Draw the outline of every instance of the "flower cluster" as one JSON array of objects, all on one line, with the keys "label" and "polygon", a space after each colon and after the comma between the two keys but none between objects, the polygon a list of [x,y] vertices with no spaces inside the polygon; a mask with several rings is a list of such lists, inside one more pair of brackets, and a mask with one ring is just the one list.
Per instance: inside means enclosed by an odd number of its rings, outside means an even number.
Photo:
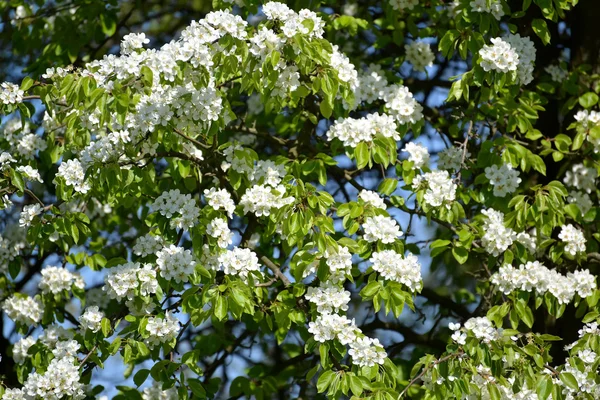
[{"label": "flower cluster", "polygon": [[20,214],[19,223],[20,227],[28,227],[31,223],[35,217],[43,212],[43,208],[37,203],[24,206]]},{"label": "flower cluster", "polygon": [[207,229],[207,234],[217,239],[218,246],[222,248],[226,248],[232,243],[233,235],[229,228],[226,220],[222,218],[215,218],[208,224]]},{"label": "flower cluster", "polygon": [[392,250],[385,250],[378,252],[374,252],[369,260],[372,264],[373,270],[377,271],[386,279],[398,282],[406,286],[412,292],[420,291],[422,287],[421,266],[416,256],[410,253],[405,256],[399,254]]},{"label": "flower cluster", "polygon": [[[475,338],[479,339],[485,343],[489,343],[492,341],[500,339],[502,336],[501,330],[495,329],[489,319],[485,317],[475,317],[467,320],[465,323],[463,328],[466,333],[471,333]],[[450,328],[455,331],[452,338],[460,344],[465,344],[466,336],[459,334],[460,324],[452,324],[454,325]]]},{"label": "flower cluster", "polygon": [[498,211],[491,209],[481,211],[487,217],[484,221],[483,226],[484,234],[482,238],[482,244],[487,252],[494,256],[498,256],[509,248],[516,239],[516,233],[511,229],[504,226],[504,214]]},{"label": "flower cluster", "polygon": [[[86,397],[83,383],[79,382],[80,377],[79,372],[79,365],[75,365],[76,355],[57,356],[50,362],[44,375],[36,371],[30,374],[24,384],[23,389],[12,389],[13,398],[42,399],[55,399],[68,398],[76,400],[83,399]],[[6,398],[6,394],[3,398]]]},{"label": "flower cluster", "polygon": [[133,53],[136,49],[142,49],[144,44],[148,44],[149,40],[144,33],[131,33],[124,36],[121,42],[121,54],[126,55]]},{"label": "flower cluster", "polygon": [[572,256],[576,256],[580,252],[585,252],[586,248],[586,240],[584,235],[581,231],[576,228],[571,224],[562,227],[558,237],[566,244],[565,251]]},{"label": "flower cluster", "polygon": [[15,294],[5,300],[2,306],[3,310],[9,318],[18,323],[28,326],[36,326],[41,320],[44,311],[43,304],[37,299],[25,296],[19,294]]},{"label": "flower cluster", "polygon": [[450,170],[459,171],[463,164],[463,151],[464,153],[464,160],[468,159],[470,156],[469,152],[457,147],[450,147],[445,149],[438,154],[438,168],[442,170]]},{"label": "flower cluster", "polygon": [[185,250],[184,248],[173,245],[168,246],[156,253],[157,259],[156,263],[161,276],[167,280],[173,280],[179,283],[188,281],[190,275],[194,273],[196,265],[194,258],[190,250]]},{"label": "flower cluster", "polygon": [[16,171],[21,173],[25,178],[31,181],[37,181],[41,183],[43,183],[43,181],[37,169],[32,168],[32,167],[28,165],[26,166],[20,166],[16,168]]},{"label": "flower cluster", "polygon": [[385,210],[387,208],[385,203],[383,199],[376,192],[363,189],[359,194],[358,198],[364,202],[364,203],[373,207]]},{"label": "flower cluster", "polygon": [[[321,18],[317,16],[314,12],[304,9],[297,13],[289,8],[287,5],[277,2],[268,2],[263,5],[262,11],[269,20],[275,20],[284,23],[281,29],[285,36],[289,38],[294,37],[297,33],[308,34],[313,37],[322,38],[324,23]],[[310,20],[313,27],[311,31],[305,23],[306,20]]]},{"label": "flower cluster", "polygon": [[400,124],[414,124],[423,119],[423,107],[414,98],[412,93],[405,86],[399,85],[394,85],[387,87],[383,97],[386,103],[385,107],[389,114],[393,116]]},{"label": "flower cluster", "polygon": [[417,0],[389,0],[390,3],[393,9],[396,10],[400,11],[407,10],[411,10],[420,2]]},{"label": "flower cluster", "polygon": [[260,271],[260,266],[256,254],[249,249],[236,247],[231,250],[227,250],[218,257],[219,266],[225,274],[230,275],[239,276],[242,280],[247,281],[249,273]]},{"label": "flower cluster", "polygon": [[179,398],[176,387],[172,387],[168,389],[163,390],[161,382],[154,381],[151,386],[145,388],[142,393],[142,400],[178,400]]},{"label": "flower cluster", "polygon": [[561,67],[562,66],[551,64],[553,65],[548,65],[545,69],[545,71],[549,74],[550,74],[552,81],[553,81],[557,83],[561,83],[567,79],[569,74],[566,70]]},{"label": "flower cluster", "polygon": [[358,338],[354,341],[350,343],[349,355],[352,357],[353,364],[362,367],[369,367],[378,364],[383,364],[387,355],[383,347],[377,338],[361,337],[363,338]]},{"label": "flower cluster", "polygon": [[327,132],[327,137],[330,142],[335,138],[343,142],[346,147],[356,147],[360,142],[371,143],[377,135],[398,140],[400,139],[394,118],[386,114],[373,113],[358,119],[351,118],[339,119],[335,122]]},{"label": "flower cluster", "polygon": [[82,166],[80,161],[77,159],[72,159],[65,162],[62,162],[58,169],[58,174],[57,172],[56,177],[62,177],[65,181],[66,185],[73,187],[75,191],[80,193],[85,194],[90,190],[90,184],[85,182],[85,172]]},{"label": "flower cluster", "polygon": [[145,235],[138,238],[135,245],[133,249],[134,254],[139,255],[137,256],[145,257],[151,254],[154,254],[161,250],[164,247],[165,243],[164,239],[162,237],[153,235],[149,233]]},{"label": "flower cluster", "polygon": [[492,276],[491,281],[493,284],[497,285],[499,290],[506,294],[510,294],[514,291],[518,290],[530,292],[534,289],[541,297],[547,292],[556,297],[560,304],[569,304],[576,292],[582,299],[591,296],[596,288],[596,281],[594,276],[590,274],[588,270],[581,270],[570,273],[566,276],[562,275],[556,271],[547,268],[539,262],[535,261],[520,265],[518,269],[506,264],[499,269],[499,271]]},{"label": "flower cluster", "polygon": [[30,347],[34,345],[37,341],[33,337],[29,336],[28,337],[24,337],[19,340],[14,344],[12,352],[13,352],[13,360],[18,364],[23,364],[29,356],[28,351]]},{"label": "flower cluster", "polygon": [[594,204],[589,194],[584,192],[578,191],[570,191],[567,200],[569,203],[576,204],[581,212],[582,215],[584,215],[593,208]]},{"label": "flower cluster", "polygon": [[499,38],[492,38],[491,41],[493,45],[484,45],[482,49],[480,49],[479,54],[481,59],[480,64],[485,71],[493,71],[505,73],[511,71],[516,71],[519,63],[519,56],[509,43],[498,37]]},{"label": "flower cluster", "polygon": [[150,348],[151,347],[159,346],[160,344],[169,342],[175,339],[179,333],[180,327],[179,320],[167,311],[164,318],[156,317],[149,317],[146,327],[146,331],[149,335],[148,340]]},{"label": "flower cluster", "polygon": [[8,82],[3,82],[0,86],[0,103],[7,105],[20,103],[23,101],[24,91],[21,90],[18,85]]},{"label": "flower cluster", "polygon": [[483,12],[492,14],[496,20],[500,21],[500,20],[505,14],[500,0],[474,0],[470,2],[471,10],[474,12],[484,13]]},{"label": "flower cluster", "polygon": [[595,181],[598,175],[596,169],[591,167],[587,167],[582,164],[577,164],[572,166],[571,170],[567,171],[564,179],[564,183],[568,186],[570,186],[585,192],[589,194],[596,190]]},{"label": "flower cluster", "polygon": [[129,262],[110,269],[104,279],[105,283],[104,289],[111,298],[120,301],[124,298],[131,300],[137,295],[144,296],[155,293],[158,287],[158,283],[156,279],[156,273],[150,264],[144,264]]},{"label": "flower cluster", "polygon": [[505,39],[507,42],[517,54],[519,60],[517,69],[518,83],[522,85],[528,85],[533,79],[533,74],[536,55],[536,50],[532,41],[527,37],[522,37],[518,34],[509,34]]},{"label": "flower cluster", "polygon": [[413,169],[419,169],[427,165],[430,156],[428,150],[425,146],[412,142],[408,142],[402,150],[404,152],[409,152],[409,161],[413,162]]},{"label": "flower cluster", "polygon": [[382,215],[378,215],[373,217],[368,217],[363,224],[364,235],[364,239],[370,242],[380,241],[383,243],[393,243],[397,238],[401,237],[403,233],[395,220],[390,217],[387,217]]},{"label": "flower cluster", "polygon": [[352,267],[352,255],[347,247],[343,246],[339,246],[336,248],[328,248],[325,253],[326,263],[330,271],[329,281],[336,283],[341,283],[345,281],[347,275],[350,275]]},{"label": "flower cluster", "polygon": [[574,118],[579,126],[585,130],[589,129],[600,124],[600,112],[596,111],[580,110],[575,114]]},{"label": "flower cluster", "polygon": [[415,190],[422,185],[426,186],[426,190],[423,198],[424,198],[425,203],[433,207],[439,207],[445,204],[449,208],[451,202],[455,200],[457,186],[453,181],[447,171],[438,171],[440,170],[426,173],[418,176],[413,180],[412,185]]},{"label": "flower cluster", "polygon": [[214,188],[204,190],[204,194],[205,198],[209,206],[216,210],[222,209],[227,212],[228,216],[231,218],[235,209],[235,204],[230,195],[225,189],[218,189]]},{"label": "flower cluster", "polygon": [[499,197],[505,197],[507,194],[515,192],[522,180],[519,176],[519,171],[515,170],[510,163],[500,166],[494,165],[485,168],[485,175],[493,187],[493,195]]},{"label": "flower cluster", "polygon": [[263,185],[256,185],[246,190],[240,201],[240,205],[244,207],[244,213],[253,212],[257,217],[264,216],[269,216],[272,208],[279,209],[295,202],[295,198],[290,196],[284,197],[286,191],[283,185],[276,186],[275,188]]},{"label": "flower cluster", "polygon": [[42,278],[38,286],[43,293],[59,294],[65,291],[69,291],[74,283],[78,288],[83,289],[84,283],[80,275],[73,273],[62,267],[50,266],[45,268],[41,272]]},{"label": "flower cluster", "polygon": [[98,306],[91,306],[86,308],[85,312],[81,315],[79,319],[82,329],[91,331],[95,333],[99,331],[101,327],[101,323],[104,316],[104,312],[100,311]]},{"label": "flower cluster", "polygon": [[318,287],[309,287],[305,296],[307,300],[316,305],[318,313],[330,313],[342,311],[346,311],[348,308],[348,304],[350,301],[350,292],[341,287],[329,282],[324,282]]},{"label": "flower cluster", "polygon": [[[152,205],[152,208],[164,216],[171,219],[170,223],[171,227],[180,229],[185,228],[189,228],[195,225],[199,217],[200,211],[196,204],[195,200],[188,194],[181,194],[179,189],[164,192],[156,199]],[[179,216],[172,218],[175,214]]]},{"label": "flower cluster", "polygon": [[433,61],[435,60],[435,56],[428,43],[414,41],[409,44],[405,45],[406,61],[410,63],[415,71],[425,71],[426,67],[433,65]]}]

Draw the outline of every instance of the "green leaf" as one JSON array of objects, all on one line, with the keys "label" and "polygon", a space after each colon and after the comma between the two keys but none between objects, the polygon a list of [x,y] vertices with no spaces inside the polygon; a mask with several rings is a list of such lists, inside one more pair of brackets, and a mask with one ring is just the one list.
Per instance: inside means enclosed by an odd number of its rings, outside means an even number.
[{"label": "green leaf", "polygon": [[360,169],[364,168],[369,162],[369,150],[368,145],[364,142],[360,142],[355,149],[354,155],[355,155],[356,160],[357,164],[357,168]]},{"label": "green leaf", "polygon": [[542,400],[546,400],[548,398],[552,391],[553,385],[551,380],[549,376],[544,376],[538,383],[536,390],[537,396],[538,394],[538,399]]},{"label": "green leaf", "polygon": [[20,89],[23,91],[27,91],[28,90],[33,86],[34,82],[35,81],[31,78],[27,76],[26,76],[21,83]]},{"label": "green leaf", "polygon": [[578,383],[575,377],[570,373],[566,372],[562,372],[561,374],[560,372],[560,380],[568,387],[575,391],[578,391],[579,389]]},{"label": "green leaf", "polygon": [[109,336],[112,329],[110,320],[107,318],[103,318],[101,322],[101,329],[104,336],[104,337],[108,337]]},{"label": "green leaf", "polygon": [[371,298],[377,294],[381,289],[381,284],[377,281],[374,281],[370,282],[361,290],[360,295],[364,298]]},{"label": "green leaf", "polygon": [[322,393],[326,391],[335,378],[335,374],[336,375],[333,371],[329,370],[330,371],[325,371],[319,378],[317,384],[317,388],[319,393]]},{"label": "green leaf", "polygon": [[452,249],[452,253],[454,257],[459,264],[464,264],[468,259],[469,255],[468,250],[462,247],[455,247]]},{"label": "green leaf", "polygon": [[137,387],[141,386],[145,381],[150,373],[150,370],[146,369],[140,369],[134,376],[133,380]]},{"label": "green leaf", "polygon": [[214,310],[214,315],[220,320],[222,320],[226,318],[228,309],[228,303],[227,298],[221,295],[219,295],[216,299]]},{"label": "green leaf", "polygon": [[544,20],[535,18],[532,22],[532,27],[537,36],[541,39],[545,46],[549,44],[551,40],[551,36],[546,23]]},{"label": "green leaf", "polygon": [[595,92],[588,92],[583,95],[579,97],[579,102],[581,106],[587,109],[592,107],[596,104],[597,104],[599,98],[598,97]]}]

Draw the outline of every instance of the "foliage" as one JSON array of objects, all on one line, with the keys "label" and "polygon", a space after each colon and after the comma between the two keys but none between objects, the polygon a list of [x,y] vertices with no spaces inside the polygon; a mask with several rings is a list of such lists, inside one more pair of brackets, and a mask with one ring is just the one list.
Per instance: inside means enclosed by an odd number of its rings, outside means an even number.
[{"label": "foliage", "polygon": [[[562,48],[578,6],[576,0],[506,2],[499,0],[426,1],[392,0],[380,2],[294,4],[216,1],[206,18],[188,23],[167,44],[156,48],[180,23],[160,28],[126,24],[130,17],[144,19],[125,2],[9,3],[17,58],[38,55],[23,69],[28,75],[18,84],[1,85],[0,185],[3,222],[0,240],[0,273],[4,332],[14,330],[3,342],[2,398],[94,398],[103,394],[118,399],[290,398],[415,399],[479,398],[600,399],[599,299],[596,277],[600,261],[596,178],[599,170],[600,124],[597,65],[587,64],[574,52],[548,52]],[[122,37],[119,54],[97,58],[128,25],[137,30]],[[147,6],[184,22],[186,13],[169,9],[174,3]],[[77,37],[67,32],[94,15],[100,16]],[[103,369],[120,385],[104,387]],[[72,10],[70,19],[51,11]]]}]

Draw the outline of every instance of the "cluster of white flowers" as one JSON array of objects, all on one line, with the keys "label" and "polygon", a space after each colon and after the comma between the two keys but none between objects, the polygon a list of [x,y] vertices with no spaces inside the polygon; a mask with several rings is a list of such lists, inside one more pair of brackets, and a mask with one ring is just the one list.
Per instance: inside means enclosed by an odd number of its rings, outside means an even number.
[{"label": "cluster of white flowers", "polygon": [[[283,23],[281,30],[288,39],[294,37],[297,33],[308,34],[313,37],[321,38],[323,34],[324,23],[320,17],[310,10],[304,9],[297,13],[289,8],[287,5],[277,2],[268,2],[262,6],[262,10],[267,19],[279,21]],[[313,28],[311,32],[303,22],[307,20],[312,21]]]},{"label": "cluster of white flowers", "polygon": [[139,255],[137,256],[145,257],[151,254],[154,254],[159,251],[164,247],[165,243],[164,239],[162,237],[153,235],[149,233],[145,235],[138,238],[135,245],[133,249],[134,254]]},{"label": "cluster of white flowers", "polygon": [[358,78],[359,84],[355,91],[355,106],[364,102],[371,103],[384,98],[388,86],[388,82],[382,67],[377,64],[370,64],[365,70],[360,73]]},{"label": "cluster of white flowers", "polygon": [[386,89],[383,97],[386,103],[385,107],[390,115],[391,115],[401,124],[414,124],[423,119],[423,107],[414,98],[412,93],[405,86],[399,85],[391,85]]},{"label": "cluster of white flowers", "polygon": [[274,187],[262,185],[255,185],[245,191],[245,193],[240,200],[240,205],[244,206],[244,213],[252,212],[257,216],[269,216],[272,208],[278,209],[295,202],[295,198],[290,196],[284,197],[286,191],[284,186],[281,185]]},{"label": "cluster of white flowers", "polygon": [[569,203],[576,204],[580,210],[582,215],[584,215],[593,208],[594,204],[588,193],[583,192],[579,191],[570,191],[567,200]]},{"label": "cluster of white flowers", "polygon": [[220,189],[213,188],[204,190],[204,195],[207,202],[209,206],[216,210],[222,209],[227,212],[228,216],[231,218],[235,209],[235,204],[230,195],[225,189]]},{"label": "cluster of white flowers", "polygon": [[43,181],[37,169],[34,168],[28,165],[24,166],[20,166],[16,168],[16,171],[21,173],[25,178],[31,181],[37,181],[41,183],[43,183]]},{"label": "cluster of white flowers", "polygon": [[356,147],[360,142],[371,143],[377,135],[398,140],[400,139],[394,118],[386,114],[373,113],[358,119],[351,118],[339,119],[333,124],[327,132],[327,137],[330,142],[335,138],[343,142],[346,147]]},{"label": "cluster of white flowers", "polygon": [[352,358],[353,364],[362,367],[370,367],[377,364],[383,364],[387,355],[383,347],[377,338],[361,337],[363,338],[358,338],[354,341],[350,343],[350,347],[349,354]]},{"label": "cluster of white flowers", "polygon": [[150,347],[152,348],[166,342],[170,342],[176,338],[180,330],[180,325],[179,320],[167,311],[164,318],[154,317],[149,318],[146,327],[146,331],[149,336],[147,340]]},{"label": "cluster of white flowers", "polygon": [[561,66],[552,64],[546,67],[545,70],[548,74],[550,74],[552,81],[559,83],[561,83],[567,79],[569,74],[566,70],[561,67]]},{"label": "cluster of white flowers", "polygon": [[259,160],[256,165],[253,169],[248,175],[249,179],[256,184],[261,184],[268,185],[273,187],[277,187],[281,183],[282,179],[286,174],[285,166],[282,164],[277,164],[271,160]]},{"label": "cluster of white flowers", "polygon": [[[500,339],[502,336],[501,330],[494,328],[491,321],[486,317],[477,317],[468,319],[465,323],[463,330],[467,333],[471,333],[478,339],[479,339],[485,343],[489,343],[492,341]],[[465,344],[466,336],[459,334],[460,324],[453,324],[449,327],[456,332],[451,337],[460,344]]]},{"label": "cluster of white flowers", "polygon": [[3,302],[2,308],[9,318],[18,323],[29,326],[36,326],[41,320],[44,311],[43,304],[37,299],[21,295],[14,294]]},{"label": "cluster of white flowers", "polygon": [[145,388],[142,393],[142,400],[178,400],[179,396],[176,387],[172,387],[163,391],[162,386],[162,382],[158,382],[154,381],[151,386]]},{"label": "cluster of white flowers", "polygon": [[398,282],[406,286],[412,292],[420,291],[422,287],[421,266],[417,257],[413,254],[409,253],[405,256],[399,254],[392,250],[384,250],[379,252],[374,252],[369,260],[372,264],[373,270],[377,271],[386,279]]},{"label": "cluster of white flowers", "polygon": [[512,47],[517,54],[519,59],[518,62],[517,73],[519,85],[528,85],[533,79],[534,66],[536,55],[536,50],[532,41],[527,37],[522,37],[518,34],[509,34],[505,39],[508,44]]},{"label": "cluster of white flowers", "polygon": [[30,347],[34,345],[37,341],[33,337],[29,336],[28,337],[24,337],[17,341],[14,345],[12,350],[13,354],[13,360],[18,364],[23,364],[29,356],[28,351]]},{"label": "cluster of white flowers", "polygon": [[18,142],[16,149],[17,153],[25,159],[30,160],[35,156],[36,151],[44,151],[47,147],[46,141],[36,134],[31,133],[29,134],[24,134]]},{"label": "cluster of white flowers", "polygon": [[136,49],[142,49],[144,44],[148,44],[150,42],[148,38],[146,38],[145,33],[131,33],[124,36],[121,43],[121,54],[126,55],[133,53]]},{"label": "cluster of white flowers", "polygon": [[81,325],[81,329],[88,330],[95,333],[101,329],[101,323],[104,316],[104,312],[100,311],[98,306],[90,306],[85,309],[84,313],[80,316],[79,320]]},{"label": "cluster of white flowers", "polygon": [[157,259],[156,263],[161,276],[167,280],[173,280],[179,283],[188,281],[190,275],[194,273],[196,265],[192,252],[176,245],[172,245],[166,247],[156,253]]},{"label": "cluster of white flowers", "polygon": [[[75,400],[85,399],[84,384],[79,381],[80,377],[79,372],[79,365],[75,365],[76,359],[76,353],[67,355],[59,356],[55,354],[55,358],[50,362],[46,371],[43,375],[36,371],[30,374],[24,384],[23,389],[13,389],[11,395],[16,399],[54,399],[69,398]],[[3,398],[6,398],[6,394]]]},{"label": "cluster of white flowers", "polygon": [[[170,223],[171,227],[180,229],[185,228],[189,228],[195,225],[199,218],[200,211],[196,204],[195,200],[188,194],[181,194],[178,188],[174,190],[165,191],[156,199],[152,205],[152,208],[167,218],[171,219]],[[175,214],[179,214],[179,216],[172,218]]]},{"label": "cluster of white flowers", "polygon": [[491,282],[498,286],[499,290],[506,294],[510,294],[514,291],[518,290],[530,292],[534,290],[542,296],[547,292],[554,296],[562,304],[567,304],[572,301],[573,297],[576,292],[582,299],[591,296],[596,288],[596,281],[594,276],[590,274],[588,270],[584,270],[576,271],[565,276],[554,270],[550,270],[539,262],[535,261],[520,265],[517,269],[508,264],[503,265],[491,278]]},{"label": "cluster of white flowers", "polygon": [[484,45],[482,49],[480,49],[479,54],[481,59],[480,64],[485,71],[493,70],[493,71],[505,73],[511,71],[516,71],[519,63],[519,56],[509,43],[498,37],[499,38],[492,38],[491,41],[493,45]]},{"label": "cluster of white flowers", "polygon": [[600,112],[596,111],[580,110],[575,114],[574,118],[577,122],[579,126],[586,130],[591,128],[600,124]]},{"label": "cluster of white flowers", "polygon": [[515,192],[522,180],[519,176],[519,171],[514,169],[510,163],[500,166],[494,165],[485,168],[485,175],[493,187],[493,195],[499,197],[505,197],[507,194]]},{"label": "cluster of white flowers", "polygon": [[564,183],[568,186],[570,186],[585,192],[589,194],[596,190],[595,181],[598,175],[597,170],[591,167],[587,167],[582,164],[577,164],[572,166],[571,170],[567,171],[564,179]]},{"label": "cluster of white flowers", "polygon": [[[451,170],[458,171],[461,169],[463,162],[463,154],[464,150],[458,147],[450,147],[445,149],[438,154],[438,168],[442,170]],[[464,155],[465,160],[469,158],[471,154],[467,151]]]},{"label": "cluster of white flowers", "polygon": [[426,67],[433,65],[433,61],[435,60],[435,56],[429,44],[424,42],[413,41],[409,44],[405,44],[406,61],[410,63],[415,71],[425,71]]},{"label": "cluster of white flowers", "polygon": [[357,197],[365,203],[373,207],[385,210],[387,208],[383,199],[376,192],[363,189]]},{"label": "cluster of white flowers", "polygon": [[394,10],[398,10],[400,11],[407,10],[411,10],[420,2],[417,0],[389,0],[390,5],[392,6]]},{"label": "cluster of white flowers", "polygon": [[470,2],[471,10],[474,12],[484,13],[483,12],[492,14],[496,20],[500,21],[501,17],[505,15],[502,5],[501,0],[474,0]]},{"label": "cluster of white flowers", "polygon": [[330,313],[342,311],[346,311],[351,298],[351,293],[340,286],[338,286],[330,282],[322,282],[320,287],[309,287],[305,296],[307,300],[316,305],[318,313]]},{"label": "cluster of white flowers", "polygon": [[80,193],[85,194],[91,189],[89,183],[85,182],[85,172],[82,166],[80,161],[77,159],[72,159],[65,162],[62,162],[58,169],[57,177],[62,177],[65,181],[66,185],[73,187],[75,191]]},{"label": "cluster of white flowers", "polygon": [[228,226],[227,221],[223,218],[215,218],[208,224],[207,229],[207,234],[217,239],[218,246],[222,248],[227,248],[232,242],[233,238],[233,234],[230,230]]},{"label": "cluster of white flowers", "polygon": [[225,274],[230,275],[239,276],[242,280],[247,281],[249,274],[253,272],[260,272],[260,267],[258,258],[254,252],[246,248],[235,247],[231,250],[228,250],[218,256],[218,261],[220,269],[222,269]]},{"label": "cluster of white flowers", "polygon": [[584,235],[581,231],[576,228],[571,224],[562,227],[558,237],[566,244],[565,249],[566,252],[571,255],[574,256],[581,252],[585,252],[586,248],[586,240]]},{"label": "cluster of white flowers", "polygon": [[110,298],[120,301],[124,298],[131,300],[137,295],[144,296],[155,293],[158,287],[158,283],[156,279],[156,273],[150,264],[144,264],[129,262],[110,269],[104,279],[105,283],[103,290],[106,291]]},{"label": "cluster of white flowers", "polygon": [[39,289],[44,293],[60,294],[64,291],[70,291],[73,285],[83,290],[84,282],[81,276],[78,274],[73,273],[62,267],[49,266],[41,270],[42,278],[38,285]]},{"label": "cluster of white flowers", "polygon": [[445,204],[449,209],[450,203],[455,200],[457,186],[453,181],[447,171],[443,171],[437,170],[420,175],[415,177],[412,183],[413,188],[416,189],[423,184],[427,188],[424,195],[424,201],[429,205],[435,207],[439,207]]},{"label": "cluster of white flowers", "polygon": [[403,233],[395,220],[390,217],[387,217],[382,215],[378,215],[373,217],[368,217],[363,224],[364,235],[364,239],[370,242],[380,241],[386,244],[393,243],[396,239],[401,237]]},{"label": "cluster of white flowers", "polygon": [[412,142],[408,142],[402,150],[404,152],[409,152],[409,158],[408,160],[414,163],[413,169],[419,169],[427,165],[430,156],[427,148],[421,144],[419,144]]},{"label": "cluster of white flowers", "polygon": [[20,103],[23,101],[24,91],[22,91],[18,85],[8,82],[3,82],[0,86],[0,103],[7,105]]},{"label": "cluster of white flowers", "polygon": [[336,283],[342,283],[346,280],[346,276],[351,275],[352,263],[352,255],[347,247],[343,246],[339,246],[335,248],[328,248],[324,255],[326,259],[326,264],[329,268],[330,272],[329,281]]},{"label": "cluster of white flowers", "polygon": [[537,246],[534,238],[528,232],[523,232],[517,233],[513,230],[504,226],[504,213],[492,209],[488,209],[481,212],[488,218],[484,218],[483,227],[484,234],[482,237],[482,244],[487,252],[495,256],[502,254],[505,251],[516,241],[517,241],[527,248],[529,252],[534,253]]},{"label": "cluster of white flowers", "polygon": [[355,89],[359,84],[358,78],[358,74],[354,66],[346,55],[340,52],[338,46],[334,44],[330,62],[332,67],[337,73],[339,79],[343,82],[348,83],[351,89]]},{"label": "cluster of white flowers", "polygon": [[28,227],[31,223],[35,217],[43,212],[43,208],[36,202],[35,204],[25,205],[22,210],[19,217],[19,223],[20,227]]}]

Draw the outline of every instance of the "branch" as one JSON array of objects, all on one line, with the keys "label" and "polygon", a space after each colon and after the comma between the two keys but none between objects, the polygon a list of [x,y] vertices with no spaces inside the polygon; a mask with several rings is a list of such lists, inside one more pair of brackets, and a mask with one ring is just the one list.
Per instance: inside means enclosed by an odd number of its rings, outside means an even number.
[{"label": "branch", "polygon": [[430,369],[437,365],[455,357],[463,355],[464,353],[461,349],[457,353],[453,353],[443,357],[426,366],[415,378],[413,378],[403,390],[398,397],[398,399],[402,398],[407,392],[409,388],[425,375]]}]

